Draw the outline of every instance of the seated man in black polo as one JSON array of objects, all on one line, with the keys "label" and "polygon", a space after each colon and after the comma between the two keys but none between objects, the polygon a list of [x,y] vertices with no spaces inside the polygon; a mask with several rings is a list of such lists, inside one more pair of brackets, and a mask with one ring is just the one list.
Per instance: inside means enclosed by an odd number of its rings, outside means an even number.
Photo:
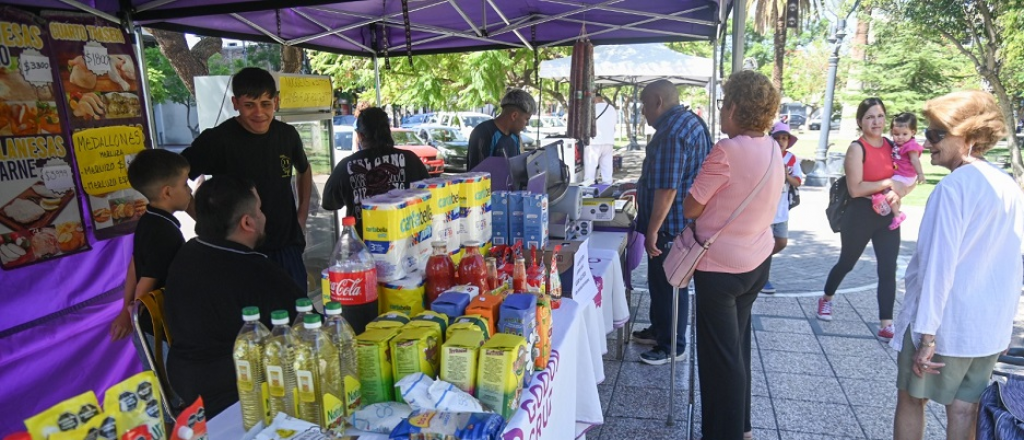
[{"label": "seated man in black polo", "polygon": [[217,176],[201,185],[195,196],[197,237],[183,245],[169,268],[165,294],[165,316],[173,339],[167,362],[169,380],[173,389],[187,404],[203,396],[207,417],[211,418],[238,400],[232,353],[235,339],[242,326],[242,308],[253,305],[260,309],[262,322],[269,327],[271,310],[290,310],[296,299],[307,296],[282,268],[254,250],[264,238],[266,218],[261,210],[261,202],[253,183],[228,176]]}]

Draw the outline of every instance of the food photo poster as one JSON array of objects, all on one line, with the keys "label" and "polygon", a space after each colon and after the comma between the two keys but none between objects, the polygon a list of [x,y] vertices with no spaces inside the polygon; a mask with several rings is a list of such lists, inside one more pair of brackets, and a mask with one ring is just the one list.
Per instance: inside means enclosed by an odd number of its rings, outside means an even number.
[{"label": "food photo poster", "polygon": [[0,8],[0,269],[9,270],[91,249],[85,234],[81,206],[77,192],[72,148],[65,134],[63,111],[57,80],[57,69],[52,63],[52,46],[45,23],[36,16],[11,8]]}]

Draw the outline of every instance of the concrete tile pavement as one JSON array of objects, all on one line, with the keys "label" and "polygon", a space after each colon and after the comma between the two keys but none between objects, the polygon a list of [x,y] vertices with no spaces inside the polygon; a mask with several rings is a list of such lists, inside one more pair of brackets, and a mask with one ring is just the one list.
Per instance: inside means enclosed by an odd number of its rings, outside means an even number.
[{"label": "concrete tile pavement", "polygon": [[[802,204],[791,211],[789,246],[773,259],[771,279],[779,293],[759,296],[753,309],[752,390],[752,423],[756,440],[821,439],[891,439],[896,395],[896,353],[874,337],[878,329],[874,251],[869,247],[840,287],[836,302],[835,321],[825,322],[815,319],[816,303],[829,270],[839,258],[840,237],[829,229],[823,212],[827,202],[827,188],[801,188]],[[669,365],[654,367],[639,363],[639,354],[650,347],[630,343],[621,361],[610,352],[605,358],[606,380],[599,388],[607,423],[587,436],[592,439],[687,439],[688,363],[677,363],[675,409],[675,427],[664,426],[668,415]],[[923,207],[907,207],[908,220],[902,224],[896,311],[901,307],[904,270],[915,249]],[[646,262],[632,272],[635,330],[649,326]],[[943,406],[932,403],[927,408],[926,439],[945,439],[945,414]],[[639,175],[643,151],[618,151],[623,157],[623,169],[616,173],[616,180],[635,180]],[[1020,307],[1015,325],[1014,345],[1024,345],[1024,307]],[[700,386],[695,392],[695,439],[700,435]]]}]

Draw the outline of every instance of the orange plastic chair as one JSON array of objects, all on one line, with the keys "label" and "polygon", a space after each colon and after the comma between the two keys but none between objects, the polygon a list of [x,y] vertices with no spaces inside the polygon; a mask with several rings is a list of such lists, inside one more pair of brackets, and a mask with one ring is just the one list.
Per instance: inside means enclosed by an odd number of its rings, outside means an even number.
[{"label": "orange plastic chair", "polygon": [[[131,316],[132,325],[136,335],[140,342],[139,346],[149,369],[155,372],[158,378],[165,413],[175,418],[181,410],[172,403],[175,397],[167,377],[166,367],[164,363],[164,342],[169,347],[172,343],[172,338],[164,318],[164,292],[162,288],[145,294],[132,303]],[[152,334],[152,344],[142,325],[147,322],[151,323]]]}]

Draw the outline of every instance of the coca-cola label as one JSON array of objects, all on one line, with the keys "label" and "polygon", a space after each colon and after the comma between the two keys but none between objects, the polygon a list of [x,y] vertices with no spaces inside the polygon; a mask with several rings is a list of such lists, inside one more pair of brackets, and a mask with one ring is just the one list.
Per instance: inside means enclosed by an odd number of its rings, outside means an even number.
[{"label": "coca-cola label", "polygon": [[377,300],[378,295],[377,290],[377,282],[375,269],[371,269],[358,272],[341,272],[329,271],[330,295],[332,301],[339,302],[342,306],[349,305],[361,305]]}]

